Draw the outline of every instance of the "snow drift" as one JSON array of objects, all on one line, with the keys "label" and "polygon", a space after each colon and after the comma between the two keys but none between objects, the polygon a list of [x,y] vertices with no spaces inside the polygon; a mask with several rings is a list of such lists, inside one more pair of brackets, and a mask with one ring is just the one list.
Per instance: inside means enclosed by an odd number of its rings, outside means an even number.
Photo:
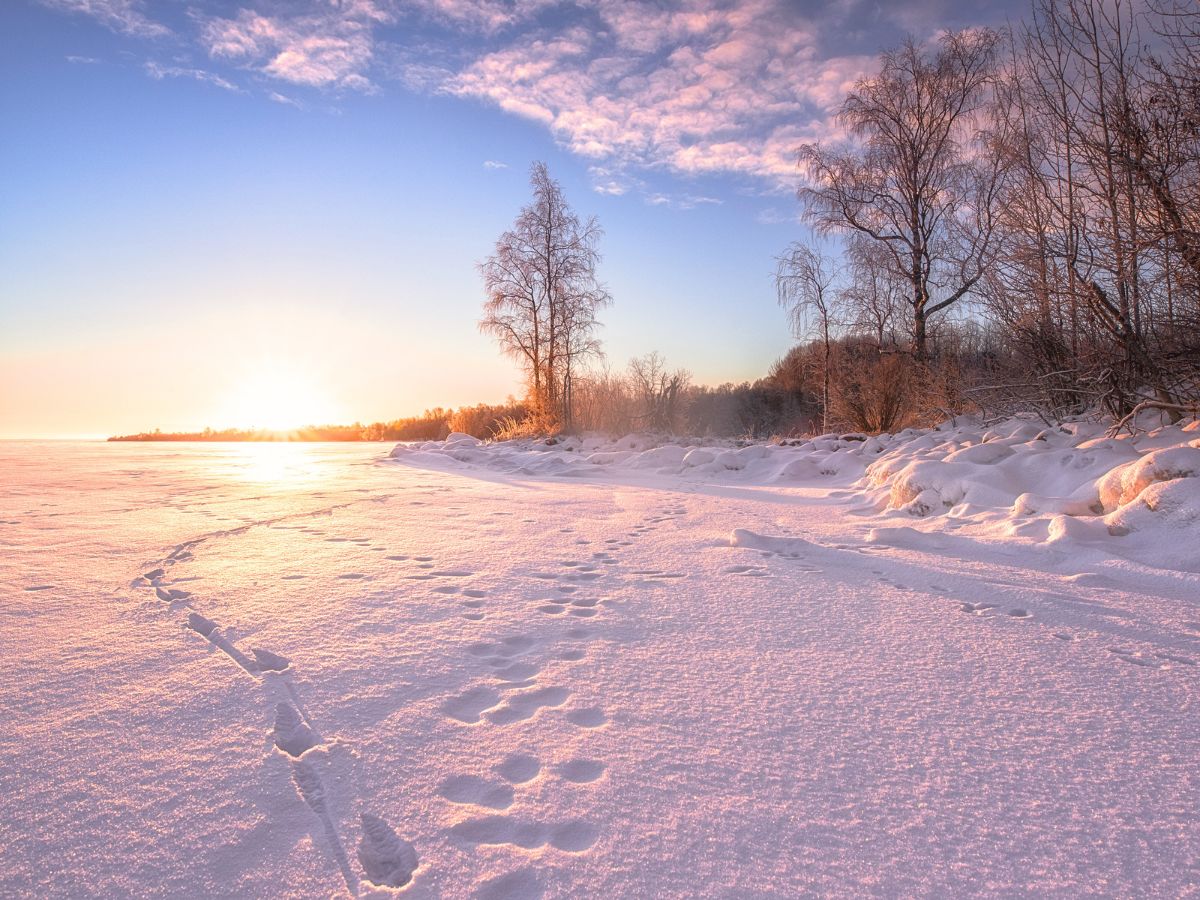
[{"label": "snow drift", "polygon": [[999,533],[1053,545],[1067,541],[1102,542],[1114,553],[1164,568],[1200,571],[1200,427],[1199,421],[1109,437],[1104,424],[1082,420],[1052,427],[1019,418],[988,426],[961,418],[931,429],[909,429],[892,435],[828,434],[800,442],[758,443],[684,441],[639,434],[614,439],[592,436],[545,441],[486,443],[464,434],[452,434],[444,441],[397,445],[390,454],[394,459],[429,465],[445,460],[517,475],[598,478],[633,478],[653,474],[692,481],[770,486],[822,486],[850,488],[840,496],[861,503],[861,511],[881,517],[983,523]]}]

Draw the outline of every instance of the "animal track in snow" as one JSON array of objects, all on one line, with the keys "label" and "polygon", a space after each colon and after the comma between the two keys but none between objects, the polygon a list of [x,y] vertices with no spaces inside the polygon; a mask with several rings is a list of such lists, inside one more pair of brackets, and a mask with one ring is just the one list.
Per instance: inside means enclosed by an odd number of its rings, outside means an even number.
[{"label": "animal track in snow", "polygon": [[549,845],[557,849],[569,852],[583,852],[595,843],[598,833],[594,824],[581,820],[574,820],[555,825],[526,821],[503,815],[497,815],[458,823],[450,828],[451,835],[472,843],[489,845],[510,844],[527,849],[536,849]]},{"label": "animal track in snow", "polygon": [[494,675],[501,680],[512,682],[525,681],[534,677],[540,672],[540,665],[526,662],[514,662],[495,670]]},{"label": "animal track in snow", "polygon": [[584,759],[574,759],[564,763],[557,767],[557,771],[565,780],[575,783],[589,783],[598,780],[603,774],[606,769],[605,765],[597,761]]},{"label": "animal track in snow", "polygon": [[541,765],[538,759],[532,755],[517,753],[509,756],[493,768],[504,779],[515,784],[522,784],[532,780],[540,773]]},{"label": "animal track in snow", "polygon": [[512,786],[505,784],[495,784],[473,775],[452,776],[443,782],[439,789],[439,795],[452,802],[465,805],[473,805],[495,810],[505,810],[513,804],[514,796]]},{"label": "animal track in snow", "polygon": [[1021,608],[1013,608],[1008,611],[1008,615],[1013,618],[1022,619],[1031,618],[1032,614],[1027,609]]},{"label": "animal track in snow", "polygon": [[1142,656],[1140,652],[1131,650],[1124,648],[1107,648],[1109,652],[1115,655],[1120,659],[1128,663],[1139,666],[1149,668],[1162,668],[1161,663],[1155,661]]},{"label": "animal track in snow", "polygon": [[587,728],[598,728],[607,724],[608,719],[603,710],[598,707],[585,707],[568,710],[565,715],[567,720],[578,727]]},{"label": "animal track in snow", "polygon": [[535,869],[531,867],[525,867],[485,881],[478,888],[474,894],[475,900],[539,900],[544,894],[544,888]]},{"label": "animal track in snow", "polygon": [[468,690],[456,697],[449,699],[443,704],[442,709],[448,716],[466,724],[475,724],[480,721],[484,711],[496,706],[501,698],[498,692],[490,688],[479,686]]},{"label": "animal track in snow", "polygon": [[529,719],[535,716],[540,709],[560,706],[565,702],[570,693],[566,688],[552,686],[510,696],[505,704],[486,713],[486,718],[494,724],[505,725]]},{"label": "animal track in snow", "polygon": [[960,609],[965,613],[980,616],[990,610],[995,608],[994,604],[979,603],[963,602]]}]

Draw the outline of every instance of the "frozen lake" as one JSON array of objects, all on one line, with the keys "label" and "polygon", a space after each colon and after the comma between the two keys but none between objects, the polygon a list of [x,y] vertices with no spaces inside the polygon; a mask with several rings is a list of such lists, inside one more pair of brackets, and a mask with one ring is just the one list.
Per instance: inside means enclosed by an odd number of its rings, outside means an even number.
[{"label": "frozen lake", "polygon": [[927,895],[1184,895],[1200,886],[1200,665],[1197,575],[1126,564],[1073,566],[1069,560],[956,532],[881,543],[871,521],[820,487],[755,487],[648,476],[530,477],[450,464],[430,469],[386,459],[390,444],[107,444],[0,442],[0,895],[366,895],[420,863],[402,891],[413,897]]}]

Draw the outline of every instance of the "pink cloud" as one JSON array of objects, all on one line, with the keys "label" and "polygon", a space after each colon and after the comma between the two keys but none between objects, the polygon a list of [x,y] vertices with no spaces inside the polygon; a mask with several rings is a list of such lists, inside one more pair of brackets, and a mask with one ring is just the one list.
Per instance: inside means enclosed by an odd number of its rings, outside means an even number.
[{"label": "pink cloud", "polygon": [[390,19],[384,8],[367,0],[356,0],[333,6],[329,11],[289,17],[270,17],[243,9],[233,18],[215,18],[204,23],[201,39],[211,57],[237,62],[287,82],[315,87],[348,89],[370,92],[376,88],[367,76],[374,56],[374,28]]},{"label": "pink cloud", "polygon": [[820,57],[814,29],[799,28],[781,0],[754,0],[732,7],[710,0],[691,0],[673,11],[645,3],[622,0],[593,0],[592,8],[606,27],[593,35],[579,32],[517,43],[483,55],[448,80],[442,89],[455,95],[483,99],[504,109],[547,125],[562,144],[580,155],[622,166],[663,166],[685,173],[736,172],[776,178],[796,175],[795,146],[823,130],[850,84],[874,66],[872,56]]}]

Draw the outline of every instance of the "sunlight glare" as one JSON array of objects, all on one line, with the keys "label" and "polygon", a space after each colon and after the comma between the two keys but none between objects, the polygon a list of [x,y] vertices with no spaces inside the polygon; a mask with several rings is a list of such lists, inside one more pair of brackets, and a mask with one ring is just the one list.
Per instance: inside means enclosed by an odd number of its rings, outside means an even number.
[{"label": "sunlight glare", "polygon": [[310,377],[293,367],[277,364],[261,365],[239,379],[226,403],[220,421],[236,428],[255,428],[284,432],[310,425],[328,424],[337,420],[338,413],[327,393]]}]

